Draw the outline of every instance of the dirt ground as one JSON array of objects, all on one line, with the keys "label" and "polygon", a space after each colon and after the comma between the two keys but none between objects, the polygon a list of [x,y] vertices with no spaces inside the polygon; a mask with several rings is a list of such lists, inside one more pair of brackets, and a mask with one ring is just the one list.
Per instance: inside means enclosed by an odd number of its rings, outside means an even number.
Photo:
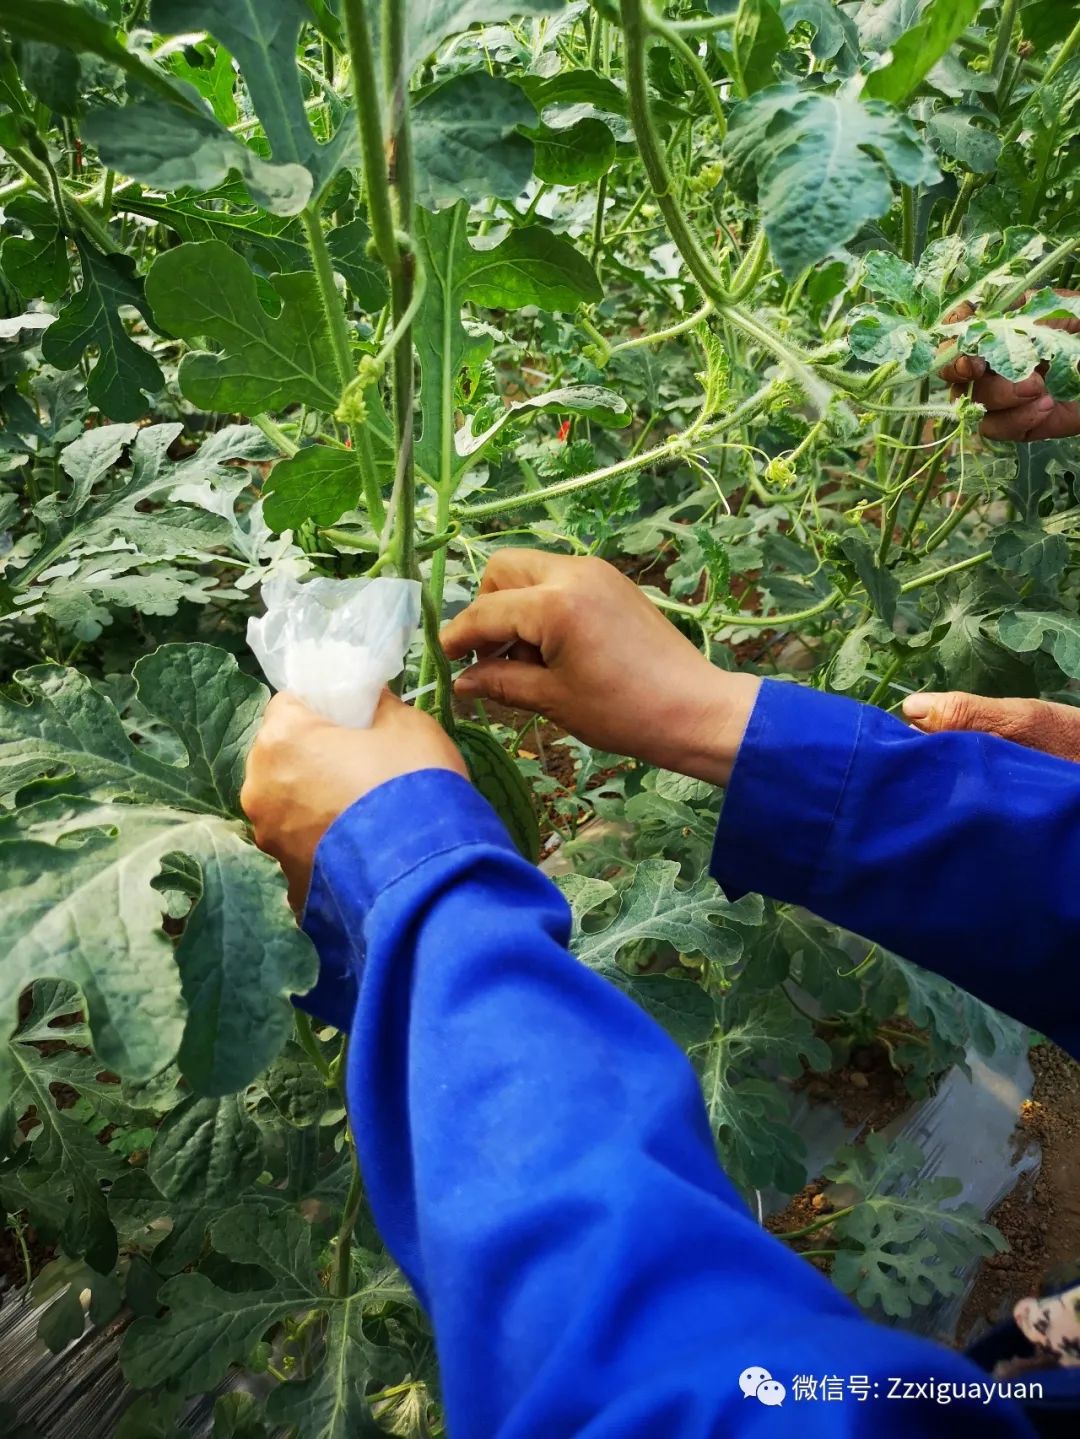
[{"label": "dirt ground", "polygon": [[[902,1076],[891,1064],[884,1044],[866,1044],[853,1049],[849,1064],[823,1075],[808,1070],[794,1087],[805,1092],[813,1103],[830,1104],[839,1109],[846,1126],[864,1126],[864,1132],[879,1131],[912,1104]],[[831,1206],[824,1193],[829,1182],[816,1177],[783,1208],[765,1219],[765,1228],[778,1235],[801,1229],[828,1214]],[[829,1233],[827,1229],[817,1231],[792,1245],[796,1249],[815,1249],[827,1243]],[[815,1254],[807,1261],[825,1273],[830,1269],[830,1259]]]},{"label": "dirt ground", "polygon": [[1009,1241],[1010,1251],[984,1261],[960,1321],[957,1337],[963,1344],[985,1326],[1007,1317],[1017,1299],[1036,1294],[1046,1281],[1069,1278],[1080,1264],[1080,1065],[1053,1044],[1045,1043],[1031,1050],[1030,1059],[1035,1078],[1032,1100],[1025,1102],[1018,1120],[1016,1141],[1020,1150],[1038,1144],[1043,1157],[1035,1178],[1025,1178],[988,1216]]},{"label": "dirt ground", "polygon": [[[1042,1155],[1035,1175],[1025,1176],[988,1217],[1009,1241],[1009,1251],[983,1261],[957,1327],[956,1343],[963,1347],[987,1327],[1007,1318],[1016,1300],[1038,1293],[1046,1284],[1080,1277],[1080,1065],[1053,1044],[1043,1043],[1030,1052],[1035,1088],[1018,1115],[1015,1139],[1018,1154],[1035,1147]],[[865,1124],[868,1130],[879,1130],[911,1103],[900,1078],[873,1046],[853,1053],[851,1065],[826,1076],[807,1074],[799,1083],[814,1101],[838,1105],[846,1124]],[[781,1234],[803,1228],[828,1214],[827,1181],[816,1178],[765,1224],[772,1233]],[[827,1241],[827,1230],[818,1230],[792,1247],[817,1248]],[[830,1260],[816,1255],[807,1261],[827,1273]]]}]

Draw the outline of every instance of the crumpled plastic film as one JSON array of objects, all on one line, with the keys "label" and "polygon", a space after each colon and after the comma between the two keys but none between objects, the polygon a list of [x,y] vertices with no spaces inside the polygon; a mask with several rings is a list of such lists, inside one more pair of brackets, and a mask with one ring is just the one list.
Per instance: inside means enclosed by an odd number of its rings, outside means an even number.
[{"label": "crumpled plastic film", "polygon": [[248,621],[247,641],[272,687],[293,693],[324,718],[349,728],[370,728],[382,688],[401,672],[409,645],[421,617],[421,593],[418,581],[390,578],[343,580],[324,578],[301,581],[283,575],[270,580],[261,588],[266,614]]}]

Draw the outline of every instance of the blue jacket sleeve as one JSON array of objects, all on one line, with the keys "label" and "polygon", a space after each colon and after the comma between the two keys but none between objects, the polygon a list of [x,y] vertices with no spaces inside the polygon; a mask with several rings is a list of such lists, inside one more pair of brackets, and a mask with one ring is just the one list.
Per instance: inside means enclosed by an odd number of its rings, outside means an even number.
[{"label": "blue jacket sleeve", "polygon": [[753,890],[796,904],[942,974],[992,1005],[1036,1027],[1076,1054],[1080,1052],[1080,991],[1073,976],[1080,942],[1080,767],[993,737],[967,733],[924,736],[877,709],[787,683],[768,681],[763,684],[738,756],[718,829],[711,871],[730,896]]},{"label": "blue jacket sleeve", "polygon": [[[322,952],[327,991],[348,972],[357,986],[346,1077],[349,1110],[372,1210],[385,1240],[434,1322],[450,1434],[472,1439],[657,1439],[706,1439],[790,1432],[793,1411],[807,1436],[951,1435],[962,1420],[965,1433],[1002,1439],[1032,1432],[1012,1402],[983,1396],[953,1404],[890,1401],[894,1380],[979,1386],[987,1377],[960,1356],[866,1321],[820,1274],[757,1225],[718,1166],[698,1083],[684,1055],[642,1010],[568,954],[569,911],[553,885],[517,855],[496,816],[465,781],[447,772],[423,772],[385,784],[341,816],[320,844],[305,923]],[[866,1398],[842,1390],[843,1402],[798,1402],[794,1380],[832,1376],[866,1377]],[[740,1388],[740,1374],[765,1368],[782,1389],[788,1420]]]}]

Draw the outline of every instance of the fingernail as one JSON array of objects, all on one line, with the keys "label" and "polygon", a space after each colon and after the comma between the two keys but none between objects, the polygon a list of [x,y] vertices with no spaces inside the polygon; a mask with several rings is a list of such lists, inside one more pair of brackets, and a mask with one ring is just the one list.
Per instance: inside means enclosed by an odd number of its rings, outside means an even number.
[{"label": "fingernail", "polygon": [[454,680],[453,687],[455,693],[461,696],[468,696],[476,692],[476,686],[473,678],[470,672],[466,671],[460,675]]},{"label": "fingernail", "polygon": [[959,356],[955,363],[955,371],[963,380],[968,381],[972,380],[971,366],[966,356]]},{"label": "fingernail", "polygon": [[913,720],[923,720],[928,718],[940,697],[939,695],[925,693],[907,697],[903,702],[902,709],[906,718]]},{"label": "fingernail", "polygon": [[1042,414],[1049,414],[1055,407],[1056,402],[1052,396],[1046,395],[1037,402],[1037,411]]}]

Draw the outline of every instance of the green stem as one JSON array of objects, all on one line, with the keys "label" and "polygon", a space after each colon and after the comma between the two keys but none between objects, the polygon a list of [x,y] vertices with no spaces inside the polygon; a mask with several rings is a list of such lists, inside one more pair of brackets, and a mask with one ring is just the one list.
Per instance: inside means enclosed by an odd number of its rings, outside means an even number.
[{"label": "green stem", "polygon": [[776,1238],[789,1242],[803,1237],[820,1230],[852,1213],[858,1205],[851,1205],[824,1216],[799,1229],[775,1234]]},{"label": "green stem", "polygon": [[267,414],[260,413],[251,416],[251,421],[281,452],[285,456],[290,458],[299,453],[300,448]]},{"label": "green stem", "polygon": [[804,390],[807,396],[820,412],[824,413],[833,398],[833,388],[809,367],[807,356],[788,344],[779,336],[734,304],[725,304],[720,307],[723,317],[736,328],[741,330],[782,363]]},{"label": "green stem", "polygon": [[401,256],[396,236],[384,145],[380,99],[381,92],[377,79],[367,0],[344,0],[342,11],[351,65],[355,108],[359,133],[368,217],[377,250],[383,263],[392,275],[401,268]]},{"label": "green stem", "polygon": [[603,249],[603,230],[607,191],[607,174],[600,178],[597,193],[592,242],[591,262],[593,269],[599,273],[599,262],[601,258]]},{"label": "green stem", "polygon": [[839,589],[834,589],[825,599],[798,612],[767,616],[737,613],[723,614],[721,618],[724,626],[738,629],[749,628],[786,628],[824,613],[846,597]]},{"label": "green stem", "polygon": [[968,173],[962,182],[954,205],[944,223],[943,231],[945,235],[951,235],[957,231],[964,218],[978,182],[978,177],[973,173]]},{"label": "green stem", "polygon": [[625,76],[629,113],[640,155],[655,198],[674,241],[689,269],[704,294],[719,306],[727,305],[729,295],[702,244],[676,200],[666,160],[653,123],[648,92],[646,71],[647,25],[642,0],[620,0],[624,42]]},{"label": "green stem", "polygon": [[415,547],[414,389],[415,379],[411,320],[417,261],[409,237],[413,215],[413,191],[410,122],[405,61],[405,7],[396,0],[383,0],[381,16],[381,39],[385,89],[391,117],[390,135],[394,158],[394,179],[391,192],[396,196],[398,265],[391,272],[391,301],[397,339],[393,360],[393,401],[398,465],[397,484],[396,548],[399,572],[406,577],[418,577]]},{"label": "green stem", "polygon": [[892,681],[902,666],[903,660],[897,657],[890,662],[867,702],[870,706],[878,706],[889,690]]},{"label": "green stem", "polygon": [[928,554],[941,545],[963,521],[975,506],[983,498],[977,490],[962,504],[950,513],[935,532],[929,537],[923,547],[923,554]]},{"label": "green stem", "polygon": [[733,28],[737,16],[733,13],[726,16],[711,18],[668,22],[671,29],[683,34],[701,34],[712,33],[719,30]]},{"label": "green stem", "polygon": [[697,53],[675,26],[664,21],[657,16],[652,16],[649,21],[650,27],[674,48],[693,73],[707,100],[719,128],[721,140],[727,133],[727,119],[715,85],[710,78]]},{"label": "green stem", "polygon": [[973,568],[990,560],[993,553],[988,550],[938,570],[927,573],[905,583],[900,586],[900,593],[909,593],[937,582],[944,578]]},{"label": "green stem", "polygon": [[996,36],[990,67],[990,72],[996,83],[999,97],[1021,0],[1005,0],[1001,19]]},{"label": "green stem", "polygon": [[362,1182],[356,1159],[355,1147],[352,1147],[353,1173],[336,1242],[333,1266],[332,1293],[338,1298],[347,1298],[351,1289],[351,1255],[353,1234],[358,1217],[362,1198]]},{"label": "green stem", "polygon": [[915,227],[916,211],[915,192],[912,186],[904,184],[902,188],[902,256],[910,264],[914,264],[915,246]]},{"label": "green stem", "polygon": [[[422,592],[422,606],[425,643],[425,658],[434,669],[436,678],[435,709],[442,727],[452,737],[456,728],[452,705],[452,680],[449,663],[440,643],[440,613],[435,604],[429,587],[425,585]],[[438,554],[445,555],[445,549]]]},{"label": "green stem", "polygon": [[331,1076],[331,1067],[322,1052],[315,1037],[310,1016],[302,1010],[294,1010],[294,1021],[298,1041],[310,1058],[324,1080],[329,1080]]},{"label": "green stem", "polygon": [[301,217],[316,278],[320,299],[332,344],[339,379],[342,389],[350,382],[354,369],[347,323],[334,278],[333,266],[317,209],[308,207],[303,211]]},{"label": "green stem", "polygon": [[[1054,60],[1047,68],[1042,78],[1040,88],[1045,88],[1071,60],[1080,46],[1080,22],[1079,20],[1062,45]],[[1026,110],[1026,105],[1002,139],[1002,148],[1005,149],[1016,141],[1022,132]]]},{"label": "green stem", "polygon": [[[707,300],[694,313],[684,319],[665,328],[635,337],[609,348],[611,355],[620,354],[636,349],[663,343],[680,336],[693,329],[713,312],[714,307],[711,301]],[[606,344],[597,331],[595,337]]]},{"label": "green stem", "polygon": [[758,284],[764,269],[768,253],[768,242],[764,227],[761,227],[754,239],[732,279],[731,298],[733,304],[741,303]]},{"label": "green stem", "polygon": [[652,449],[589,473],[517,495],[453,508],[452,513],[459,518],[470,519],[511,511],[525,505],[533,505],[590,488],[685,453],[690,449],[706,449],[711,440],[737,426],[757,413],[767,402],[774,386],[768,383],[722,420],[704,427],[696,434],[690,429]]},{"label": "green stem", "polygon": [[[317,209],[307,207],[301,216],[334,355],[339,381],[343,394],[353,380],[354,365],[347,321],[334,278],[333,265]],[[359,470],[367,509],[373,525],[380,528],[384,518],[384,510],[369,436],[363,425],[350,425],[349,429],[356,465]]]},{"label": "green stem", "polygon": [[913,540],[918,522],[928,499],[934,483],[938,476],[938,467],[936,463],[931,463],[928,467],[927,475],[912,508],[903,535],[902,544],[904,548],[909,547]]}]

